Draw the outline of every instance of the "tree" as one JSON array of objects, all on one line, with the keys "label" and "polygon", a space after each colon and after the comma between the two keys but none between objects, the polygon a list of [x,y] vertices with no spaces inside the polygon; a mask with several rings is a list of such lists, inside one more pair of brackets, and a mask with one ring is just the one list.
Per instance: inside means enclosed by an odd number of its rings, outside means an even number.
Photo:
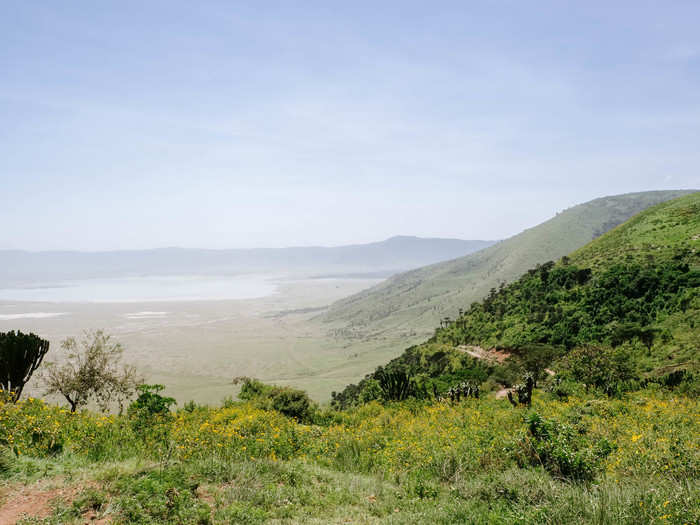
[{"label": "tree", "polygon": [[515,358],[515,362],[527,373],[531,373],[535,388],[539,382],[549,375],[554,373],[548,370],[547,367],[564,353],[563,348],[545,344],[533,343],[520,346],[514,350]]},{"label": "tree", "polygon": [[407,399],[412,394],[411,383],[411,376],[405,367],[395,367],[392,369],[377,369],[375,376],[380,385],[385,400],[400,401]]},{"label": "tree", "polygon": [[[519,404],[529,407],[531,406],[534,383],[533,373],[527,372],[524,376],[522,383],[515,385],[511,391],[508,391],[507,396],[510,403],[516,408]],[[516,402],[513,396],[513,390],[518,396],[518,401]]]},{"label": "tree", "polygon": [[112,402],[118,402],[121,413],[125,401],[134,395],[137,387],[142,381],[137,375],[134,367],[120,364],[123,349],[119,343],[112,342],[110,336],[100,330],[85,332],[83,339],[79,342],[74,338],[68,338],[61,343],[62,348],[67,354],[65,362],[61,365],[54,363],[49,364],[45,380],[47,389],[46,394],[61,394],[70,405],[71,412],[75,412],[77,408],[86,405],[90,400],[94,400],[102,410],[106,411]]},{"label": "tree", "polygon": [[370,378],[365,381],[361,391],[360,392],[358,398],[359,403],[362,404],[368,403],[375,400],[381,400],[383,397],[383,392],[380,383],[376,379]]},{"label": "tree", "polygon": [[625,347],[612,348],[592,345],[575,349],[568,354],[563,364],[563,374],[574,380],[585,384],[587,390],[589,386],[603,390],[606,394],[611,396],[625,390],[628,382],[634,380],[636,376],[631,356]]},{"label": "tree", "polygon": [[0,388],[9,393],[11,401],[15,402],[19,399],[24,387],[41,363],[49,348],[49,342],[32,333],[28,334],[11,331],[6,333],[0,333]]}]

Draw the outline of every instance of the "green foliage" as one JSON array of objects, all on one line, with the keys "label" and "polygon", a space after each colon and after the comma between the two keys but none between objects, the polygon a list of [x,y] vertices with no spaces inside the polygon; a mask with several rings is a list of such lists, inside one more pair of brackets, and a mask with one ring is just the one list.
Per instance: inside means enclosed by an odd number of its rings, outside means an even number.
[{"label": "green foliage", "polygon": [[549,366],[564,354],[564,348],[545,344],[535,343],[530,343],[511,350],[511,354],[506,361],[508,366],[518,371],[531,374],[535,388],[540,380],[542,380],[548,376],[547,367]]},{"label": "green foliage", "polygon": [[0,332],[0,392],[4,391],[15,401],[20,398],[23,388],[40,365],[49,348],[49,342],[32,333],[28,334],[11,331],[6,333]]},{"label": "green foliage", "polygon": [[65,353],[64,362],[60,364],[50,362],[44,380],[47,388],[46,395],[57,394],[63,396],[68,403],[72,413],[93,399],[103,411],[107,411],[113,403],[118,404],[121,413],[124,402],[134,394],[139,380],[134,367],[120,364],[123,349],[120,344],[112,341],[110,336],[99,330],[97,331],[86,331],[82,340],[78,342],[75,338],[69,338],[63,341],[61,346]]},{"label": "green foliage", "polygon": [[176,404],[175,398],[161,396],[160,393],[166,388],[162,385],[156,384],[151,385],[145,384],[137,386],[138,395],[137,399],[130,404],[129,409],[129,415],[131,416],[136,413],[143,413],[149,416],[168,413],[172,405]]},{"label": "green foliage", "polygon": [[[531,267],[566,256],[648,208],[690,193],[686,191],[636,193],[606,197],[588,202],[563,211],[548,221],[488,248],[464,257],[399,274],[370,289],[339,301],[332,306],[324,318],[331,328],[345,337],[365,338],[369,335],[381,334],[382,339],[393,336],[402,341],[418,342],[428,337],[441,320],[448,316],[455,318],[461,309],[487,296],[490,289],[517,279]],[[658,246],[666,244],[662,239],[675,228],[664,222],[653,225],[648,229],[656,228],[645,241],[653,250],[639,246],[640,253],[648,252],[659,253]],[[619,249],[620,242],[610,240],[611,249]],[[583,268],[591,266],[580,264],[577,256],[571,261]],[[600,261],[611,260],[606,254]],[[685,239],[690,242],[691,232]]]},{"label": "green foliage", "polygon": [[545,385],[545,390],[560,400],[565,400],[574,395],[581,395],[583,392],[583,388],[580,383],[574,380],[564,378],[560,375],[550,378]]},{"label": "green foliage", "polygon": [[[303,392],[244,378],[239,402],[228,401],[220,408],[193,406],[171,414],[172,399],[161,396],[162,386],[144,384],[127,417],[72,414],[34,399],[12,403],[0,398],[0,446],[13,452],[4,477],[46,475],[52,465],[68,465],[77,458],[90,468],[102,461],[132,460],[138,467],[104,478],[105,490],[83,495],[71,506],[60,506],[42,523],[70,523],[84,509],[102,510],[108,500],[116,523],[228,523],[372,521],[398,523],[694,523],[700,521],[700,459],[697,397],[679,395],[697,387],[698,309],[698,240],[699,196],[694,195],[649,211],[561,262],[540,265],[509,286],[502,286],[453,321],[444,320],[432,340],[411,349],[334,397],[333,405],[345,411],[317,410]],[[465,398],[460,403],[438,402],[452,388],[476,393],[480,383],[500,375],[518,381],[516,409],[493,397]],[[466,343],[497,347],[511,356],[501,366],[470,357]],[[545,394],[534,389],[536,379],[550,392]]]},{"label": "green foliage", "polygon": [[170,407],[177,403],[174,398],[163,396],[159,394],[166,388],[162,385],[156,384],[151,385],[143,384],[136,387],[139,394],[137,398],[129,406],[127,412],[131,426],[138,435],[154,439],[159,444],[167,438],[166,426],[171,418]]},{"label": "green foliage", "polygon": [[494,291],[482,303],[476,304],[453,323],[436,331],[435,341],[456,344],[472,343],[513,349],[526,348],[534,349],[538,345],[560,346],[570,349],[576,346],[597,342],[618,346],[629,341],[639,341],[650,349],[656,342],[660,345],[668,345],[669,341],[655,341],[661,330],[655,325],[668,316],[688,308],[688,296],[696,296],[700,283],[700,271],[692,269],[688,264],[680,262],[649,266],[633,263],[616,265],[603,269],[593,277],[581,280],[571,275],[590,274],[590,269],[582,270],[572,265],[564,266],[551,263],[539,266],[508,287]]},{"label": "green foliage", "polygon": [[0,479],[7,477],[11,474],[13,468],[16,462],[16,458],[15,454],[11,451],[9,447],[5,446],[0,447]]},{"label": "green foliage", "polygon": [[563,378],[568,378],[592,387],[597,388],[609,395],[618,395],[636,386],[633,382],[638,376],[634,368],[634,363],[629,352],[625,347],[616,348],[592,346],[586,346],[574,350],[568,354],[561,364],[561,373]]},{"label": "green foliage", "polygon": [[[522,382],[514,386],[512,390],[508,392],[508,399],[511,404],[516,407],[519,405],[530,407],[532,403],[532,399],[534,386],[534,375],[528,372],[525,375]],[[513,391],[517,396],[517,403],[513,393]]]},{"label": "green foliage", "polygon": [[372,400],[393,401],[400,401],[408,399],[434,399],[446,394],[454,386],[467,382],[478,387],[494,370],[493,366],[443,344],[426,344],[409,348],[400,356],[367,376],[356,385],[350,385],[341,392],[333,394],[331,404],[337,408],[346,408],[358,403],[364,403]]},{"label": "green foliage", "polygon": [[370,377],[363,385],[359,393],[358,397],[358,401],[363,404],[373,401],[381,401],[383,398],[383,390],[379,381]]},{"label": "green foliage", "polygon": [[114,483],[113,490],[119,494],[115,501],[122,522],[137,524],[168,524],[173,523],[199,525],[203,525],[211,523],[210,515],[211,511],[207,505],[197,499],[196,492],[198,483],[191,480],[184,470],[177,468],[171,468],[163,471],[147,471],[123,477]]},{"label": "green foliage", "polygon": [[258,380],[249,378],[242,378],[242,387],[239,395],[240,399],[253,401],[258,407],[275,410],[300,422],[312,422],[317,413],[317,406],[308,396],[306,392],[302,390],[265,384]]},{"label": "green foliage", "polygon": [[93,487],[85,488],[72,503],[71,507],[76,516],[80,516],[87,512],[91,511],[97,513],[103,510],[106,505],[108,497],[103,491]]},{"label": "green foliage", "polygon": [[[489,378],[507,386],[514,385],[525,372],[531,374],[535,385],[551,373],[547,371],[562,355],[575,349],[570,361],[564,361],[569,380],[580,381],[613,395],[642,385],[666,370],[686,369],[690,374],[683,384],[683,390],[690,392],[699,388],[689,381],[698,365],[696,355],[700,340],[700,214],[700,192],[651,208],[558,263],[551,262],[540,264],[509,285],[494,287],[482,302],[473,304],[453,321],[443,319],[433,337],[426,343],[408,348],[404,353],[360,382],[333,396],[333,406],[344,408],[358,402],[367,380],[379,381],[385,400],[435,397],[463,379],[479,383]],[[500,365],[476,365],[459,359],[455,346],[470,345],[500,349],[510,356]]]},{"label": "green foliage", "polygon": [[[566,402],[534,391],[532,402],[533,418],[495,398],[468,399],[459,404],[409,400],[398,403],[372,403],[324,415],[321,424],[302,424],[277,412],[256,407],[254,399],[225,408],[199,407],[193,411],[180,410],[161,423],[172,446],[170,461],[159,461],[163,451],[132,429],[128,417],[87,412],[75,413],[35,400],[0,405],[0,443],[17,447],[5,479],[8,490],[33,490],[33,480],[43,479],[39,487],[54,484],[86,484],[91,488],[77,495],[69,487],[48,518],[29,518],[22,523],[64,524],[86,523],[89,514],[116,523],[335,523],[352,519],[357,522],[418,523],[569,523],[634,524],[642,522],[696,523],[700,517],[700,451],[697,446],[698,400],[664,392],[653,387],[620,398],[570,395]],[[54,435],[66,445],[60,453],[52,455],[32,439],[33,434]]]},{"label": "green foliage", "polygon": [[523,435],[518,443],[522,454],[521,461],[525,461],[534,466],[541,466],[555,476],[575,480],[590,481],[594,478],[602,462],[614,449],[613,445],[606,439],[600,439],[597,443],[593,443],[574,429],[571,425],[542,417],[535,411],[526,416],[527,434]]}]

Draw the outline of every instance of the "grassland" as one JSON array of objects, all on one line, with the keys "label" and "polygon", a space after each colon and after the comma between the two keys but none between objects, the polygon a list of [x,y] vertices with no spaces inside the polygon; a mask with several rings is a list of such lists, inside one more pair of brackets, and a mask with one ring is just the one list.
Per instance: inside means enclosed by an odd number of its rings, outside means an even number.
[{"label": "grassland", "polygon": [[[104,523],[504,523],[598,523],[602,524],[697,523],[700,518],[700,448],[698,444],[699,402],[660,391],[646,391],[621,399],[600,399],[589,395],[560,400],[543,393],[536,395],[532,408],[513,409],[506,401],[493,399],[470,400],[461,404],[370,404],[344,412],[320,411],[312,424],[301,424],[273,411],[260,410],[250,403],[230,402],[218,409],[191,405],[167,418],[154,422],[146,434],[138,432],[129,417],[89,413],[73,414],[35,399],[0,407],[0,440],[5,446],[0,465],[4,502],[16,498],[14,519],[23,508],[28,513],[19,524],[84,523],[89,517]],[[533,432],[533,419],[549,424],[549,438]],[[22,501],[42,501],[41,506],[21,507]]]},{"label": "grassland", "polygon": [[[410,347],[402,354],[355,385],[350,385],[333,400],[343,406],[379,395],[386,399],[399,400],[407,397],[433,397],[450,386],[457,373],[472,380],[497,382],[508,387],[518,382],[526,371],[541,376],[546,366],[552,373],[580,366],[567,360],[572,351],[595,347],[599,349],[579,364],[584,369],[592,367],[593,360],[605,354],[607,360],[596,363],[599,367],[620,372],[616,377],[596,379],[611,389],[625,389],[650,381],[665,382],[670,374],[685,378],[687,391],[698,392],[696,376],[700,370],[700,193],[694,193],[650,208],[556,263],[549,262],[531,269],[515,282],[492,290],[482,302],[475,303],[452,321],[443,321],[428,342]],[[496,350],[509,357],[501,364],[490,363],[488,370],[471,363],[459,349],[463,345]],[[576,380],[581,381],[586,372],[580,369]]]},{"label": "grassland", "polygon": [[[229,398],[217,407],[188,402],[172,413],[161,397],[139,398],[125,414],[76,413],[31,397],[14,404],[0,398],[0,477],[2,484],[0,522],[27,524],[128,523],[145,524],[306,523],[643,524],[700,523],[700,401],[697,395],[700,193],[657,205],[558,262],[539,265],[514,282],[493,292],[452,321],[443,321],[429,341],[413,347],[358,385],[350,385],[329,407],[312,404],[303,392],[245,379],[239,402]],[[525,378],[513,388],[508,400],[472,386],[508,371]],[[459,346],[467,343],[494,346],[506,359],[503,364],[475,358]]]},{"label": "grassland", "polygon": [[511,282],[536,265],[551,260],[556,260],[582,247],[595,238],[645,209],[688,193],[680,191],[665,191],[629,194],[598,199],[566,210],[544,223],[474,254],[397,275],[372,288],[336,302],[322,318],[330,332],[339,336],[358,340],[403,341],[404,345],[421,341],[428,337],[444,316],[455,318],[460,310],[485,297],[491,289],[505,282]]},{"label": "grassland", "polygon": [[[316,308],[377,283],[378,279],[309,279],[280,283],[278,293],[264,298],[233,301],[195,301],[148,303],[0,303],[0,313],[33,312],[65,313],[53,318],[0,321],[0,332],[15,329],[40,334],[51,342],[51,350],[46,359],[50,361],[60,359],[60,341],[70,336],[79,336],[84,329],[104,329],[125,347],[124,361],[136,365],[148,382],[167,384],[169,394],[180,400],[192,399],[202,403],[217,403],[236,392],[231,382],[232,377],[246,375],[281,384],[289,384],[306,389],[318,400],[327,399],[331,392],[364,375],[368,365],[346,341],[328,337],[319,325],[310,321]],[[31,395],[40,396],[44,390],[36,380],[31,387]],[[391,353],[379,352],[377,359],[369,362],[369,366],[376,366]],[[139,312],[164,312],[162,316],[133,316]]]},{"label": "grassland", "polygon": [[[236,301],[90,304],[0,303],[0,314],[30,311],[67,313],[53,318],[0,321],[0,330],[17,329],[36,332],[50,340],[54,353],[63,338],[79,335],[83,329],[104,329],[125,346],[125,361],[135,364],[149,382],[164,383],[173,397],[217,404],[225,396],[235,394],[230,378],[243,375],[306,389],[314,399],[321,401],[396,356],[408,345],[426,340],[444,315],[453,315],[484,295],[499,281],[512,280],[538,262],[575,249],[634,212],[679,192],[653,192],[601,199],[567,210],[548,222],[501,243],[464,258],[402,274],[378,286],[379,279],[315,279],[281,283],[279,293],[265,298]],[[167,312],[163,318],[131,318],[130,314],[144,311]],[[320,309],[337,300],[326,317],[318,317]],[[43,389],[35,383],[32,392],[39,396]]]}]

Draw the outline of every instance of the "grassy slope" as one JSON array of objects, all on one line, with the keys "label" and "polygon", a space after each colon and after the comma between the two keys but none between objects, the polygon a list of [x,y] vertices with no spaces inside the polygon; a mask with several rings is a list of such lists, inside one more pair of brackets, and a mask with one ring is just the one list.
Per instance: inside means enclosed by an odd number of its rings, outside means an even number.
[{"label": "grassy slope", "polygon": [[572,264],[596,268],[615,263],[625,263],[631,261],[648,261],[659,262],[677,259],[680,254],[687,263],[697,267],[699,263],[700,251],[700,191],[688,196],[660,204],[638,215],[599,238],[571,254],[569,258]]},{"label": "grassy slope", "polygon": [[[641,213],[570,255],[568,265],[580,268],[591,268],[594,278],[583,285],[573,288],[574,292],[569,297],[575,298],[596,286],[603,275],[616,265],[628,268],[635,266],[658,268],[665,263],[686,263],[692,269],[700,269],[700,192],[657,205]],[[670,366],[691,360],[697,361],[697,350],[700,346],[700,314],[697,289],[685,293],[690,294],[687,308],[671,310],[661,313],[651,321],[651,326],[669,335],[657,338],[649,352],[654,358],[649,361]],[[480,316],[481,312],[473,314],[467,312],[464,317],[467,327],[459,337],[467,338],[468,342],[492,346],[509,346],[509,328],[493,330],[485,337],[477,335],[470,327],[469,317]],[[530,329],[539,324],[525,307],[514,312],[503,314],[501,322],[494,325],[501,327],[509,326],[517,327],[519,333],[538,332]],[[514,310],[519,303],[527,302],[532,304],[533,299],[528,300],[515,284],[498,295],[512,297],[512,302],[506,298],[497,301],[511,304]],[[559,294],[561,305],[570,317],[580,306],[566,302],[566,294]],[[477,321],[474,326],[480,325],[481,321]],[[640,299],[647,302],[650,298]]]},{"label": "grassy slope", "polygon": [[[700,267],[700,191],[652,207],[593,241],[550,268],[546,265],[527,272],[521,278],[474,305],[454,321],[441,326],[429,341],[409,349],[390,363],[391,369],[407,367],[412,375],[424,372],[433,377],[439,372],[430,356],[448,350],[460,358],[463,354],[449,349],[464,344],[511,349],[542,343],[569,349],[590,344],[627,345],[630,360],[640,377],[657,377],[680,368],[694,370],[699,369],[698,352],[700,345],[700,291],[697,287],[697,271]],[[360,382],[359,389],[352,384],[341,394],[343,403],[356,397],[363,386]],[[564,276],[582,275],[590,275],[580,282]],[[646,334],[656,334],[645,344]]]},{"label": "grassy slope", "polygon": [[[63,488],[45,519],[24,519],[21,524],[80,524],[94,517],[113,523],[183,524],[270,523],[386,523],[580,524],[697,523],[700,518],[700,448],[698,444],[698,399],[650,388],[620,399],[596,398],[593,392],[561,400],[538,390],[531,410],[511,407],[506,401],[487,396],[458,403],[419,404],[410,401],[382,406],[374,402],[345,412],[320,411],[312,424],[303,424],[248,403],[229,403],[223,408],[188,407],[167,420],[154,420],[146,430],[139,430],[127,416],[107,416],[86,412],[74,415],[31,398],[14,405],[0,403],[0,504],[43,491],[47,481]],[[683,259],[696,267],[700,240],[700,192],[651,209],[570,256],[572,265],[592,265],[600,273],[615,262]],[[548,425],[542,434],[531,429],[540,414]],[[78,480],[85,489],[71,490]]]},{"label": "grassy slope", "polygon": [[[345,523],[526,524],[587,524],[696,523],[700,518],[699,489],[700,450],[697,445],[698,400],[647,391],[624,400],[573,398],[563,401],[537,394],[531,410],[558,422],[559,463],[576,459],[597,467],[593,484],[562,478],[562,474],[533,453],[525,419],[528,412],[495,399],[470,400],[459,405],[367,405],[348,412],[331,414],[327,422],[308,426],[244,403],[216,409],[180,410],[173,419],[144,436],[134,433],[127,417],[86,413],[71,415],[35,399],[0,407],[0,439],[11,442],[18,455],[5,449],[0,456],[0,523],[4,504],[24,500],[24,512],[49,514],[45,519],[23,519],[22,525],[80,524],[98,518],[102,523],[183,524]],[[610,444],[603,456],[599,447]]]},{"label": "grassy slope", "polygon": [[601,198],[571,208],[542,224],[474,254],[400,274],[375,287],[335,303],[322,319],[338,333],[347,337],[372,338],[392,336],[403,337],[406,342],[415,342],[430,334],[441,318],[447,316],[454,317],[460,308],[466,308],[473,302],[481,299],[494,287],[503,282],[510,282],[538,263],[557,259],[579,248],[601,234],[620,224],[644,209],[689,193],[684,191],[662,191],[637,193]]}]

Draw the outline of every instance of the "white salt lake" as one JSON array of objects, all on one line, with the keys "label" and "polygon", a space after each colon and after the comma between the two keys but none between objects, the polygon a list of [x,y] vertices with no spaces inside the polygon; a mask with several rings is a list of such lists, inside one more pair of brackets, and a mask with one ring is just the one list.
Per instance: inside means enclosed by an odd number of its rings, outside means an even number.
[{"label": "white salt lake", "polygon": [[87,302],[110,303],[221,300],[253,299],[271,295],[277,291],[277,286],[270,275],[204,276],[189,276],[153,276],[65,281],[51,284],[0,289],[0,300],[11,301],[44,302],[56,303]]}]

